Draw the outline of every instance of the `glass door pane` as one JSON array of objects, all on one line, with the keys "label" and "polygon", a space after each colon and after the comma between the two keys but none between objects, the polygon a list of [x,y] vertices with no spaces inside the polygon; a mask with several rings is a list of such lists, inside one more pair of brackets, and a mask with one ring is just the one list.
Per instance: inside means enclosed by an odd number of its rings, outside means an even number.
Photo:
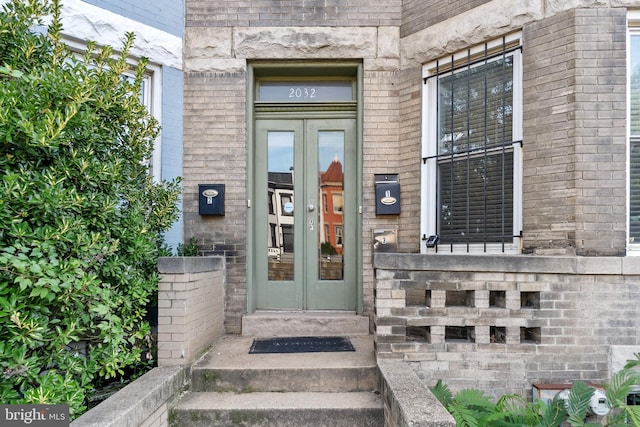
[{"label": "glass door pane", "polygon": [[319,195],[318,206],[320,207],[317,231],[318,231],[318,268],[320,280],[343,280],[344,276],[342,231],[344,223],[343,217],[344,207],[343,195],[344,191],[344,144],[345,138],[344,131],[318,131],[318,152],[319,166],[318,171]]},{"label": "glass door pane", "polygon": [[294,280],[294,173],[294,149],[295,133],[291,131],[268,131],[267,136],[267,157],[268,171],[267,175],[268,225],[267,229],[270,234],[268,240],[269,244],[268,253],[268,279],[275,281],[287,281]]}]

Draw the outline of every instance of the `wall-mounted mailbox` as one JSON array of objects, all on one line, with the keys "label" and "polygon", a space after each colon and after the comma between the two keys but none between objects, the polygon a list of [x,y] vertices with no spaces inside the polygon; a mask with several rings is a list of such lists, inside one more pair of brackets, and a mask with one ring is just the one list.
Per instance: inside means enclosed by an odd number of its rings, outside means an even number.
[{"label": "wall-mounted mailbox", "polygon": [[225,215],[224,206],[224,202],[225,184],[198,184],[199,194],[199,215]]},{"label": "wall-mounted mailbox", "polygon": [[400,214],[400,188],[397,174],[375,174],[376,213],[376,215],[396,215]]}]

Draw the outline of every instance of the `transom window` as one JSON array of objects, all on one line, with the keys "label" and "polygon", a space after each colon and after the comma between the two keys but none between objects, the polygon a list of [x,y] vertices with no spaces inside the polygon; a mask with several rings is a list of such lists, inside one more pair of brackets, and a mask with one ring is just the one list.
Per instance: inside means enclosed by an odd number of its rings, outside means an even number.
[{"label": "transom window", "polygon": [[521,223],[521,207],[522,85],[519,34],[478,46],[426,65],[423,73],[425,88],[424,96],[423,151],[423,189],[422,229],[425,239],[436,234],[439,238],[438,245],[428,250],[454,252],[517,252]]}]

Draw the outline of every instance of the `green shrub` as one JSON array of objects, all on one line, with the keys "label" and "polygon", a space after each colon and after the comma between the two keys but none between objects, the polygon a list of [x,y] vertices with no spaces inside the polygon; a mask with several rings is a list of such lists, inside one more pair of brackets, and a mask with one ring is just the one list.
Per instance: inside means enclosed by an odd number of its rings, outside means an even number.
[{"label": "green shrub", "polygon": [[[157,288],[158,277],[156,265],[162,234],[177,218],[176,202],[179,191],[178,181],[153,184],[148,169],[158,125],[142,105],[139,94],[146,61],[142,60],[135,70],[136,80],[121,78],[130,68],[126,60],[135,36],[127,33],[118,54],[112,48],[89,45],[86,55],[76,58],[62,42],[58,0],[13,0],[0,11],[0,241],[0,403],[69,403],[73,419],[84,410],[88,396],[97,380],[123,375],[130,367],[144,363],[143,347],[150,328],[144,321],[146,303]],[[42,31],[41,17],[51,14],[53,18],[46,31]]]},{"label": "green shrub", "polygon": [[192,237],[187,244],[179,243],[177,247],[177,256],[198,256],[199,250],[196,239]]},{"label": "green shrub", "polygon": [[579,381],[572,386],[565,401],[557,396],[549,402],[529,402],[516,395],[504,395],[495,404],[480,391],[472,389],[462,390],[454,396],[440,380],[431,390],[438,399],[452,415],[458,427],[520,427],[524,426],[547,427],[556,427],[568,424],[573,427],[596,426],[621,427],[628,426],[640,427],[640,406],[629,406],[625,400],[634,386],[640,386],[640,373],[633,368],[640,365],[640,356],[636,355],[637,359],[629,362],[622,371],[616,373],[605,387],[607,399],[612,411],[599,423],[587,423],[586,419],[591,397],[595,394],[595,389]]}]

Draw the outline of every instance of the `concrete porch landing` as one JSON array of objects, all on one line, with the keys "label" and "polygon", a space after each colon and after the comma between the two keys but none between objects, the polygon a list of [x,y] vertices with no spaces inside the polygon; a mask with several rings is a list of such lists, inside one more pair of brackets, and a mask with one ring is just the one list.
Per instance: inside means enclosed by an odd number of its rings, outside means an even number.
[{"label": "concrete porch landing", "polygon": [[[297,353],[285,354],[249,354],[249,349],[253,341],[253,337],[227,335],[222,337],[207,354],[200,359],[192,368],[192,391],[233,391],[237,392],[256,391],[284,392],[289,391],[329,391],[333,392],[372,391],[377,387],[376,363],[372,336],[349,337],[356,351],[350,352]],[[211,384],[214,377],[216,384]]]}]

